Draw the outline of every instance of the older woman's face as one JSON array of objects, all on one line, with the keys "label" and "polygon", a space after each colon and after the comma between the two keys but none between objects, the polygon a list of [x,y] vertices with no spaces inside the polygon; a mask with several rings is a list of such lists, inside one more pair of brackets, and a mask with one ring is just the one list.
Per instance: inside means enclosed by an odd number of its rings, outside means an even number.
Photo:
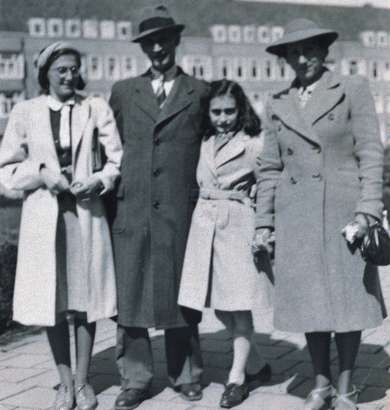
[{"label": "older woman's face", "polygon": [[287,46],[286,55],[286,60],[293,70],[300,81],[304,85],[309,84],[317,80],[320,76],[323,70],[323,64],[327,54],[327,50],[320,46],[319,42],[315,38],[303,41],[297,42]]},{"label": "older woman's face", "polygon": [[53,97],[57,97],[60,101],[65,101],[73,96],[77,87],[79,79],[79,68],[76,56],[72,54],[64,54],[54,61],[50,67],[47,76],[49,84],[49,92]]}]

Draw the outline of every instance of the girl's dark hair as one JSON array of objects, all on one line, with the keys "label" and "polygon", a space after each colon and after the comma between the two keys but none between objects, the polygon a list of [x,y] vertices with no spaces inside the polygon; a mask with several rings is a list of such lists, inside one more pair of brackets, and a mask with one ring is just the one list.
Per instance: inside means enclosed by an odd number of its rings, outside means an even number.
[{"label": "girl's dark hair", "polygon": [[[49,83],[47,75],[51,65],[62,55],[67,55],[71,54],[75,56],[78,68],[80,68],[81,64],[81,57],[80,53],[76,50],[71,48],[64,48],[54,52],[48,59],[45,65],[40,68],[38,72],[38,81],[43,93],[48,94],[49,92]],[[76,86],[77,89],[81,90],[85,88],[86,84],[81,75],[79,76],[78,84]]]},{"label": "girl's dark hair", "polygon": [[[261,130],[261,121],[255,112],[248,98],[239,84],[229,80],[224,79],[211,82],[210,86],[210,90],[206,104],[206,112],[208,114],[211,100],[216,97],[223,96],[229,96],[235,99],[238,110],[238,117],[236,126],[234,131],[238,131],[242,129],[247,134],[250,136],[255,136],[259,134]],[[208,137],[212,135],[215,131],[210,121],[209,114],[207,115],[205,127],[205,136]]]}]

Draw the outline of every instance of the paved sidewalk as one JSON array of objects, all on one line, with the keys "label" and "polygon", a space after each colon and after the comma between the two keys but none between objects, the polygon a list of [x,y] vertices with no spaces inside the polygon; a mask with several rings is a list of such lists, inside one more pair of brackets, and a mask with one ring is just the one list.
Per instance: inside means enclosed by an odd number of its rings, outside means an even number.
[{"label": "paved sidewalk", "polygon": [[[303,400],[311,389],[311,366],[303,335],[272,331],[270,312],[256,312],[255,317],[256,339],[265,359],[271,363],[273,370],[273,377],[270,383],[251,392],[250,398],[236,409],[249,410],[297,410],[302,408]],[[59,382],[44,333],[38,332],[19,341],[0,347],[0,410],[27,409],[49,409],[55,396],[55,389]],[[192,409],[197,410],[218,409],[218,404],[231,359],[231,342],[223,328],[210,310],[205,315],[200,329],[205,366],[204,381],[205,385],[204,398],[200,401],[192,404],[184,401],[168,386],[166,374],[163,339],[161,332],[152,332],[152,343],[155,360],[156,377],[152,386],[152,398],[141,405],[139,410],[183,410]],[[386,398],[386,392],[390,387],[390,374],[386,371],[390,364],[390,318],[381,328],[365,331],[354,379],[356,384],[362,389],[359,408],[363,410],[390,409],[390,397]],[[99,410],[111,410],[116,396],[119,391],[119,379],[114,360],[115,324],[109,320],[98,323],[98,327],[91,373],[91,382],[98,394]],[[382,285],[390,312],[390,268],[382,272]],[[332,351],[335,373],[337,370],[337,361],[334,345]]]}]

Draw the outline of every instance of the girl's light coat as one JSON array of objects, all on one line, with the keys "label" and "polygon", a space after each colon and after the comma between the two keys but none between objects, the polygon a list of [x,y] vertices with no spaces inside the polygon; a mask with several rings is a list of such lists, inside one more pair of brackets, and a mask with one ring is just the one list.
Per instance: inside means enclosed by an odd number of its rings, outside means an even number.
[{"label": "girl's light coat", "polygon": [[[200,158],[197,170],[197,178],[200,188],[200,197],[194,211],[186,250],[179,296],[179,304],[199,310],[205,308],[210,281],[213,283],[211,295],[211,308],[227,311],[250,310],[260,301],[260,306],[268,308],[270,304],[270,283],[268,277],[256,268],[251,250],[254,228],[255,212],[246,191],[240,191],[238,187],[244,185],[250,186],[255,183],[256,158],[262,149],[262,137],[250,137],[241,131],[214,155],[214,136],[202,142]],[[208,196],[219,199],[204,199]]]},{"label": "girl's light coat", "polygon": [[[27,325],[38,325],[51,326],[55,324],[56,288],[56,253],[55,249],[58,208],[57,198],[42,186],[39,170],[43,162],[47,168],[60,172],[60,168],[53,140],[50,121],[50,114],[45,95],[17,104],[11,112],[0,151],[0,182],[10,189],[25,191],[21,220],[14,299],[14,320]],[[90,322],[113,316],[117,313],[116,306],[116,292],[112,251],[109,231],[101,198],[97,197],[87,201],[78,201],[77,210],[82,236],[82,244],[88,281],[88,300],[87,317]],[[122,147],[111,110],[104,100],[97,98],[84,98],[78,95],[72,113],[72,150],[74,179],[82,180],[92,175],[92,148],[94,127],[99,128],[99,141],[104,147],[107,158],[107,162],[102,171],[96,173],[102,180],[106,190],[111,190],[118,175],[122,154]]]}]

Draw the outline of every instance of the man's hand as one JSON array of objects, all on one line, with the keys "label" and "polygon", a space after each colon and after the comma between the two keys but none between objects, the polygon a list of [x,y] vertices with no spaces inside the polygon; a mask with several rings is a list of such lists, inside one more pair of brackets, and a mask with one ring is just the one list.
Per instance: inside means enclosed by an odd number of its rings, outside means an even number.
[{"label": "man's hand", "polygon": [[60,173],[51,170],[45,167],[40,170],[40,175],[44,184],[50,192],[56,195],[60,193],[69,189],[69,183],[65,176]]},{"label": "man's hand", "polygon": [[274,237],[270,228],[260,228],[255,231],[254,237],[252,243],[252,253],[255,254],[262,251],[267,251],[268,253],[272,253],[274,240]]}]

